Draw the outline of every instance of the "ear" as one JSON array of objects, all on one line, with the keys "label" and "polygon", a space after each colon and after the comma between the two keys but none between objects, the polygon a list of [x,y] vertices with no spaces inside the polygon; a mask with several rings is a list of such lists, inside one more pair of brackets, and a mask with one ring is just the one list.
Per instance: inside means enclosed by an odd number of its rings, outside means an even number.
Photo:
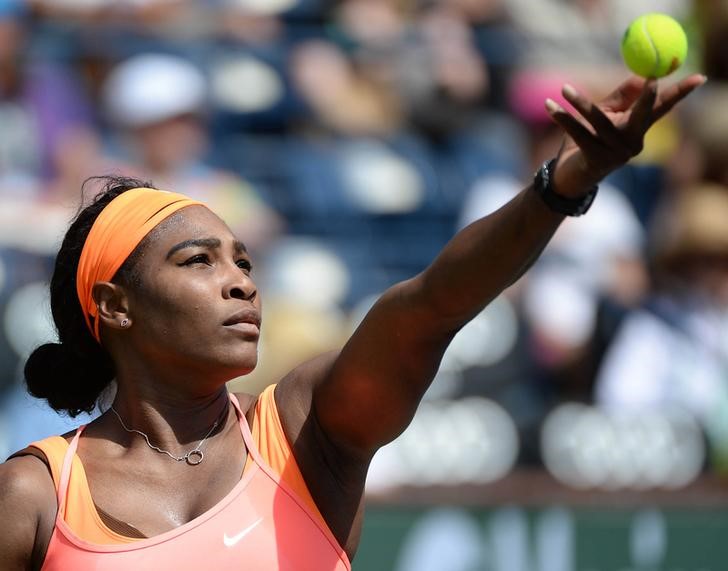
[{"label": "ear", "polygon": [[109,282],[96,282],[92,289],[92,296],[98,308],[98,317],[100,324],[108,328],[118,330],[123,329],[127,329],[132,325],[132,320],[129,314],[129,300],[126,292],[121,285]]}]

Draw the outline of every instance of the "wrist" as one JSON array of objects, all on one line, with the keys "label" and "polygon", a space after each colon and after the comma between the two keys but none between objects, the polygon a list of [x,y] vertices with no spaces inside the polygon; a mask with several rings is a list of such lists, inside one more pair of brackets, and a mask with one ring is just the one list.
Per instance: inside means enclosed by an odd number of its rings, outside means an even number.
[{"label": "wrist", "polygon": [[588,195],[602,178],[594,178],[593,170],[579,164],[570,157],[565,160],[552,159],[552,164],[550,169],[552,180],[552,188],[555,193],[566,198],[573,199],[578,199]]},{"label": "wrist", "polygon": [[585,214],[589,209],[596,195],[598,188],[596,184],[585,183],[583,187],[576,185],[573,179],[567,188],[586,188],[579,194],[568,194],[557,191],[558,180],[555,173],[556,159],[552,159],[545,162],[535,174],[533,186],[534,190],[551,210],[567,216],[579,216]]}]

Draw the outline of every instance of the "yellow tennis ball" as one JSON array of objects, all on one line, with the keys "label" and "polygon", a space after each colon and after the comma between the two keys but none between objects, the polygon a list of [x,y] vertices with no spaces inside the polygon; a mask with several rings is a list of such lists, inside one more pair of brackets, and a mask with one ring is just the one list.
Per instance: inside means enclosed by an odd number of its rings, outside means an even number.
[{"label": "yellow tennis ball", "polygon": [[649,13],[641,16],[634,20],[627,29],[622,39],[621,50],[624,61],[633,72],[643,77],[663,77],[675,71],[684,61],[687,54],[688,44],[686,35],[680,24],[668,15],[657,13]]}]

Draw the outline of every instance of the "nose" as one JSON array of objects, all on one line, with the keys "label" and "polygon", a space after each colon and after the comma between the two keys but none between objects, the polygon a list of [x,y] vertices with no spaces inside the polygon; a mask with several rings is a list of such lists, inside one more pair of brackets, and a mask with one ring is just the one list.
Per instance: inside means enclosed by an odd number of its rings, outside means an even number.
[{"label": "nose", "polygon": [[236,265],[234,265],[234,272],[230,272],[223,288],[223,297],[226,299],[238,299],[252,302],[257,297],[257,288],[251,276],[245,273]]}]

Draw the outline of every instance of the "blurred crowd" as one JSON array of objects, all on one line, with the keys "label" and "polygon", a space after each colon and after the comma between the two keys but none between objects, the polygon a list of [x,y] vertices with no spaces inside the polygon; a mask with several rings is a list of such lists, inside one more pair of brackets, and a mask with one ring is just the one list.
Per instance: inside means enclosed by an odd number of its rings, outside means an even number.
[{"label": "blurred crowd", "polygon": [[[383,450],[372,471],[372,486],[493,479],[518,466],[546,466],[557,476],[574,485],[637,485],[643,480],[628,471],[644,448],[664,450],[650,459],[668,471],[691,460],[697,471],[728,471],[728,55],[722,40],[728,32],[728,5],[717,0],[20,0],[0,0],[0,451],[7,454],[37,438],[66,430],[84,419],[62,419],[25,394],[22,379],[23,360],[36,344],[53,338],[46,286],[60,239],[72,215],[99,187],[93,176],[123,172],[206,201],[240,235],[252,253],[265,308],[260,365],[251,376],[232,382],[237,390],[256,392],[308,357],[341,345],[380,292],[425,268],[456,230],[498,208],[525,186],[539,165],[558,151],[562,136],[542,105],[567,81],[598,100],[628,76],[619,54],[620,37],[631,20],[645,11],[668,12],[685,25],[690,41],[689,60],[677,75],[700,70],[710,78],[706,86],[651,130],[643,154],[607,179],[589,216],[566,220],[536,266],[461,332],[446,355],[420,416],[398,446]],[[451,452],[452,472],[426,475],[434,454],[443,454],[457,440],[473,447]]]}]

